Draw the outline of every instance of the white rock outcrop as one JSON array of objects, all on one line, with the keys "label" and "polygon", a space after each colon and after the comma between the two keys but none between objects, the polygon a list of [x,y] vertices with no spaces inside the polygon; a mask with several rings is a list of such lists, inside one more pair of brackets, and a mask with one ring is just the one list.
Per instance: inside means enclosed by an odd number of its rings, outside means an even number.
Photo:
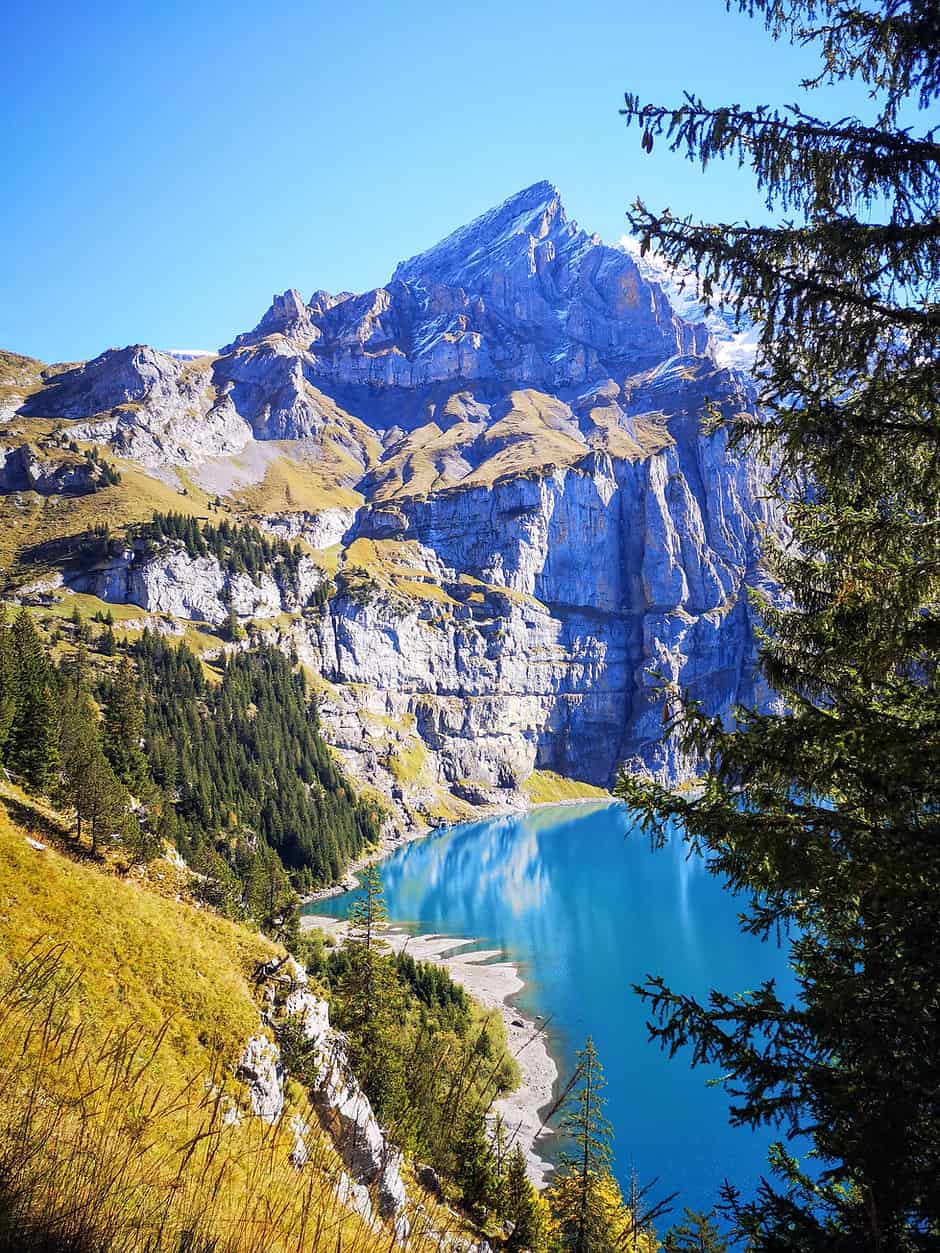
[{"label": "white rock outcrop", "polygon": [[246,1084],[252,1113],[266,1122],[275,1123],[281,1115],[284,1104],[284,1080],[285,1074],[280,1058],[280,1051],[277,1045],[266,1036],[258,1034],[249,1040],[236,1068],[236,1076]]},{"label": "white rock outcrop", "polygon": [[[301,1023],[305,1039],[313,1048],[316,1068],[312,1077],[308,1074],[309,1095],[349,1173],[346,1184],[341,1177],[339,1188],[348,1194],[350,1206],[365,1217],[371,1217],[373,1200],[379,1217],[390,1222],[400,1243],[406,1240],[411,1226],[406,1211],[408,1197],[402,1174],[403,1156],[389,1141],[348,1062],[344,1037],[330,1026],[328,1004],[309,989],[306,973],[292,958],[267,981],[274,994],[273,1010]],[[270,1068],[264,1069],[267,1058],[255,1046],[248,1061],[243,1057],[238,1074],[257,1076],[260,1066],[263,1078],[251,1080],[268,1102],[262,1107],[269,1109],[271,1094],[266,1085],[271,1076]],[[309,1130],[294,1128],[295,1144],[291,1159],[298,1165],[305,1163],[307,1152],[305,1138]]]},{"label": "white rock outcrop", "polygon": [[295,612],[304,607],[324,578],[322,570],[308,556],[301,557],[296,567],[296,578],[289,584],[264,571],[256,576],[227,569],[215,556],[192,556],[180,541],[166,541],[152,555],[140,547],[129,547],[107,560],[69,573],[67,581],[71,588],[111,602],[135,604],[152,613],[219,625],[226,619],[230,607],[240,619],[276,617],[283,612]]}]

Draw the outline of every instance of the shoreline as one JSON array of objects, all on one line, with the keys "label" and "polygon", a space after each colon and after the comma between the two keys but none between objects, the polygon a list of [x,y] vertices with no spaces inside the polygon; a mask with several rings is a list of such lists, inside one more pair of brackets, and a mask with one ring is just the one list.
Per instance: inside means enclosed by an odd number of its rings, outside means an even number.
[{"label": "shoreline", "polygon": [[[440,966],[484,1009],[498,1012],[504,1024],[508,1050],[519,1066],[520,1080],[517,1089],[494,1102],[494,1108],[503,1118],[510,1142],[520,1144],[525,1155],[529,1178],[537,1188],[543,1187],[554,1166],[538,1152],[542,1141],[556,1132],[543,1124],[538,1114],[552,1103],[559,1074],[558,1066],[549,1049],[543,1025],[515,1007],[511,1001],[526,985],[515,962],[504,960],[502,951],[494,949],[454,953],[474,940],[433,934],[415,936],[401,929],[391,928],[382,937],[393,952],[407,951],[413,958]],[[302,916],[301,925],[304,929],[319,928],[338,940],[346,936],[347,922],[328,916],[308,914]]]},{"label": "shoreline", "polygon": [[550,808],[581,806],[590,804],[605,805],[621,803],[616,796],[607,797],[580,797],[515,806],[508,805],[504,808],[481,806],[479,815],[460,823],[445,823],[407,832],[396,830],[394,834],[382,835],[378,844],[367,850],[351,861],[344,870],[341,880],[325,888],[318,889],[301,898],[301,908],[356,889],[359,885],[357,875],[369,866],[381,861],[406,845],[458,826],[468,825],[514,814],[524,814]]}]

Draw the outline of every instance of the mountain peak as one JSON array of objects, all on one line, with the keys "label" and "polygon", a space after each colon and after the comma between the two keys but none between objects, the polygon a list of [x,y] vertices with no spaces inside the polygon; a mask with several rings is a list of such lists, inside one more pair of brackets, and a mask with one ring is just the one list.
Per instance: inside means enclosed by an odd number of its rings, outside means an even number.
[{"label": "mountain peak", "polygon": [[547,180],[541,180],[512,195],[489,213],[498,214],[508,213],[518,215],[528,212],[537,213],[542,210],[557,209],[564,219],[564,212],[559,191],[556,186]]},{"label": "mountain peak", "polygon": [[570,235],[577,232],[577,225],[568,221],[557,187],[544,179],[516,193],[464,226],[457,229],[429,250],[400,263],[393,274],[393,280],[415,283],[423,279],[443,284],[472,288],[474,279],[497,264],[504,264],[521,249],[528,249],[530,238],[538,241],[560,234]]}]

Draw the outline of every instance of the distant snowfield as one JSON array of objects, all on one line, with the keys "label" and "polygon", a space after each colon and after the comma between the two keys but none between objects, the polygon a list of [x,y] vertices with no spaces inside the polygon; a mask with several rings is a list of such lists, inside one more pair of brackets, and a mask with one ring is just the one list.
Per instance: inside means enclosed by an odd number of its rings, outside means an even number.
[{"label": "distant snowfield", "polygon": [[630,254],[644,277],[660,286],[676,313],[690,323],[705,323],[715,344],[715,360],[722,367],[750,371],[753,367],[757,350],[759,335],[757,328],[744,322],[740,326],[736,325],[733,317],[714,308],[707,312],[704,304],[697,299],[695,277],[690,271],[674,268],[652,251],[641,257],[640,242],[635,237],[623,235],[616,246]]},{"label": "distant snowfield", "polygon": [[190,360],[206,356],[212,356],[216,355],[215,350],[179,348],[172,348],[167,350],[167,355],[178,360]]}]

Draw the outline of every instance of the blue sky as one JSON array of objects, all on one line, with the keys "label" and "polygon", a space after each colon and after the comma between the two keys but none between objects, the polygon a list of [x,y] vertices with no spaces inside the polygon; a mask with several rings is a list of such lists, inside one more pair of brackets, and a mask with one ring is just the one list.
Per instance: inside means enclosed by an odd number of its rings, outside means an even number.
[{"label": "blue sky", "polygon": [[[759,23],[725,11],[723,0],[674,0],[667,6],[634,0],[444,3],[240,3],[66,4],[7,0],[1,56],[4,189],[0,201],[0,346],[51,361],[87,358],[112,345],[146,341],[160,347],[213,348],[256,323],[276,290],[362,290],[385,282],[396,264],[515,191],[544,177],[558,185],[569,213],[610,241],[623,234],[625,209],[638,193],[651,205],[727,219],[765,216],[746,174],[719,165],[704,173],[660,149],[647,158],[618,115],[624,89],[671,102],[687,87],[714,102],[781,103],[796,98],[796,82],[814,64],[809,53],[772,42]],[[834,106],[846,110],[864,103],[841,94]]]}]

